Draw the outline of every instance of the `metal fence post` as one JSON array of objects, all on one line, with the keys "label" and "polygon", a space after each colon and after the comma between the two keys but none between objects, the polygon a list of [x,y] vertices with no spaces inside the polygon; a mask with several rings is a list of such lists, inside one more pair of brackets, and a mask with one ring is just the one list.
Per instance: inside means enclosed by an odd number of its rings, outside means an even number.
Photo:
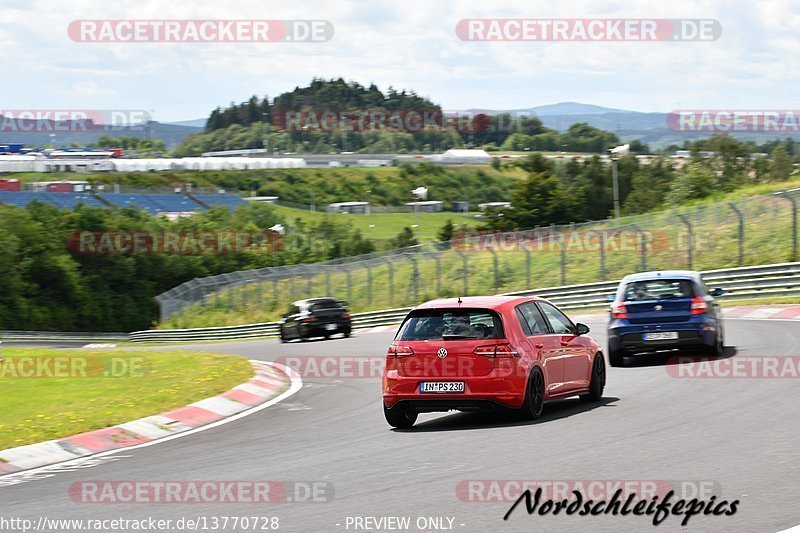
[{"label": "metal fence post", "polygon": [[469,292],[468,289],[468,260],[466,255],[462,250],[455,249],[456,254],[460,256],[462,260],[463,270],[463,277],[462,275],[463,283],[463,296],[467,296]]},{"label": "metal fence post", "polygon": [[326,273],[326,294],[331,294],[331,276],[330,269],[327,268],[325,269]]},{"label": "metal fence post", "polygon": [[792,251],[790,261],[797,261],[798,257],[798,232],[797,201],[795,197],[785,192],[787,191],[780,191],[782,192],[775,193],[776,197],[781,197],[791,202],[792,208]]},{"label": "metal fence post", "polygon": [[412,275],[411,282],[413,294],[414,302],[415,306],[419,301],[419,274],[416,257],[410,253],[403,253],[408,256],[408,258],[412,265]]},{"label": "metal fence post", "polygon": [[739,224],[738,225],[738,257],[737,266],[742,266],[744,261],[744,216],[741,210],[737,208],[735,204],[731,202],[728,205],[735,213],[737,215]]},{"label": "metal fence post", "polygon": [[523,250],[525,254],[526,264],[526,289],[531,289],[531,252],[520,240],[517,245]]},{"label": "metal fence post", "polygon": [[389,306],[393,308],[394,302],[394,268],[391,260],[387,259],[388,272],[389,276]]},{"label": "metal fence post", "polygon": [[346,274],[346,287],[347,301],[349,305],[352,299],[351,286],[351,271],[349,267],[342,265],[340,267]]},{"label": "metal fence post", "polygon": [[693,266],[693,227],[690,221],[685,215],[681,214],[675,215],[683,222],[687,229],[687,255],[688,269],[691,270]]},{"label": "metal fence post", "polygon": [[644,273],[647,269],[647,249],[646,232],[642,230],[639,226],[635,224],[630,224],[637,232],[640,242],[640,270]]},{"label": "metal fence post", "polygon": [[365,267],[367,271],[367,303],[371,305],[372,299],[372,269],[370,265],[366,265]]},{"label": "metal fence post", "polygon": [[601,230],[597,232],[599,236],[600,240],[600,281],[606,281],[606,259],[605,238],[605,234],[606,230]]},{"label": "metal fence post", "polygon": [[494,289],[494,294],[497,294],[499,291],[499,272],[498,257],[496,251],[492,247],[487,248],[492,255],[493,261],[493,265],[494,277],[493,281]]}]

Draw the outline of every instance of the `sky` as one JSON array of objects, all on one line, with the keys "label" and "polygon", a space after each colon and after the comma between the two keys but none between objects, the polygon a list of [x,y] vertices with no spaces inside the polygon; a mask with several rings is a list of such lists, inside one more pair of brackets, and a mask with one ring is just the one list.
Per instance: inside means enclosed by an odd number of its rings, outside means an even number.
[{"label": "sky", "polygon": [[[668,0],[574,0],[557,2],[530,0],[300,0],[286,1],[258,0],[114,0],[4,0],[0,5],[0,49],[4,55],[0,80],[0,109],[145,109],[161,122],[204,118],[215,107],[243,101],[254,94],[272,96],[308,83],[313,77],[340,77],[365,84],[413,90],[448,109],[514,109],[570,101],[634,110],[667,112],[679,109],[798,109],[796,81],[800,66],[800,0]],[[170,19],[327,20],[334,28],[333,38],[326,42],[216,43],[143,43],[75,42],[66,31],[73,21],[86,19]],[[723,35],[715,41],[669,42],[473,42],[461,40],[454,31],[460,19],[503,19],[717,19]]]}]

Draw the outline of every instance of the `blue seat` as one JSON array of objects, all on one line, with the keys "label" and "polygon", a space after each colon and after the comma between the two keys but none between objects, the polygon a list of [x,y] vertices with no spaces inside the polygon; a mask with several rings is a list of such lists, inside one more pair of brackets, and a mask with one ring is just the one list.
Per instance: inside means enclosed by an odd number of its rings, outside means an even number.
[{"label": "blue seat", "polygon": [[205,194],[198,194],[194,196],[210,207],[219,206],[224,206],[230,209],[234,209],[247,203],[240,197],[235,195],[219,194],[220,195]]}]

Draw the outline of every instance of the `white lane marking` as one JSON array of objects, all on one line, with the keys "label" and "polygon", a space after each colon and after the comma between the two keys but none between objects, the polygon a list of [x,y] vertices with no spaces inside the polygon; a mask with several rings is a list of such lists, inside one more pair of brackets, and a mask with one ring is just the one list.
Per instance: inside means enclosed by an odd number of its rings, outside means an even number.
[{"label": "white lane marking", "polygon": [[800,533],[800,525],[796,526],[795,526],[789,529],[784,530],[777,533]]},{"label": "white lane marking", "polygon": [[781,308],[763,308],[761,309],[756,309],[750,311],[746,314],[738,318],[768,318],[779,313],[784,310]]},{"label": "white lane marking", "polygon": [[796,318],[755,318],[737,317],[733,317],[729,318],[723,317],[723,321],[734,320],[759,321],[769,321],[773,322],[780,321],[796,322],[800,321],[800,317]]},{"label": "white lane marking", "polygon": [[[264,403],[218,421],[180,433],[132,446],[108,451],[83,457],[19,472],[12,473],[0,476],[0,486],[9,484],[13,484],[13,478],[24,477],[39,473],[46,474],[51,470],[55,472],[61,468],[76,466],[87,459],[93,460],[102,457],[120,453],[126,453],[136,449],[147,447],[212,429],[248,416],[274,405],[298,392],[303,386],[302,379],[298,373],[292,369],[279,363],[255,360],[249,362],[275,366],[280,368],[290,377],[291,383],[290,388],[276,397]],[[27,481],[23,479],[19,482]]]}]

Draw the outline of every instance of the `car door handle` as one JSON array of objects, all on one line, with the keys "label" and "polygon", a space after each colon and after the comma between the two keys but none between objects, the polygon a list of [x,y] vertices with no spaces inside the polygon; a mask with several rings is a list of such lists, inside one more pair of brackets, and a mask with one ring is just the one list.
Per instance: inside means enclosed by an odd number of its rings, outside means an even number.
[{"label": "car door handle", "polygon": [[542,343],[535,343],[534,346],[537,349],[542,349],[544,346],[544,344]]},{"label": "car door handle", "polygon": [[571,341],[568,341],[562,340],[560,343],[562,347],[568,346],[570,342]]}]

